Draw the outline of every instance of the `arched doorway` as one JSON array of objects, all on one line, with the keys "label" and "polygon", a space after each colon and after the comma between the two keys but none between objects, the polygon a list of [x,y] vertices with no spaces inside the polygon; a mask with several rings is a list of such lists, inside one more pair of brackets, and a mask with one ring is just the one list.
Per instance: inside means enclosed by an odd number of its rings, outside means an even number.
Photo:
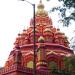
[{"label": "arched doorway", "polygon": [[58,66],[56,62],[54,61],[49,61],[48,64],[48,69],[51,70],[57,70],[58,68]]},{"label": "arched doorway", "polygon": [[53,69],[57,69],[57,70],[61,69],[61,57],[58,55],[52,54],[48,54],[47,57],[48,69],[53,70]]}]

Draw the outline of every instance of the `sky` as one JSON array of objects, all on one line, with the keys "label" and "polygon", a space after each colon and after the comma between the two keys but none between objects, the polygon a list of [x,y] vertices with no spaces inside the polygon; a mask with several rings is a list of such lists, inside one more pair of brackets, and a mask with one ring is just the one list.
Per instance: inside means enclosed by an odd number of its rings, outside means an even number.
[{"label": "sky", "polygon": [[[6,60],[7,60],[11,50],[13,50],[13,45],[14,47],[13,43],[14,43],[18,33],[21,33],[24,28],[27,29],[29,26],[30,19],[32,18],[33,14],[33,7],[29,4],[27,2],[18,0],[0,0],[0,66],[3,66],[4,65]],[[62,25],[58,24],[58,19],[59,21],[60,16],[58,16],[57,12],[53,13],[49,13],[49,15],[52,19],[53,21],[53,25],[57,28],[58,26],[61,30],[61,31],[65,32],[69,39],[73,36],[74,24],[74,23],[73,21],[71,26],[67,28],[68,27],[62,27]],[[45,5],[45,10],[49,11],[50,8],[53,7],[60,5],[62,5],[58,2],[56,1],[58,0],[52,0],[49,2],[48,2],[45,0],[43,0],[43,4]],[[39,0],[26,0],[32,3],[35,3],[37,5],[39,2]]]}]

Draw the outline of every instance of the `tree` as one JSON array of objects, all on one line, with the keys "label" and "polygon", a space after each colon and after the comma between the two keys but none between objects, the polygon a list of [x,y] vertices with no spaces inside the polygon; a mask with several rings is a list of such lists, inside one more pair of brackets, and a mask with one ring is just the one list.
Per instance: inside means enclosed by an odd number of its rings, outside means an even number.
[{"label": "tree", "polygon": [[[59,0],[57,1],[62,2],[62,8],[61,6],[59,7],[55,7],[50,10],[51,12],[58,11],[60,12],[62,19],[61,17],[60,22],[62,22],[64,26],[69,26],[71,20],[74,20],[75,22],[75,0]],[[68,11],[71,10],[70,14],[68,16],[67,14],[68,12],[66,11]],[[46,1],[51,1],[49,0],[48,0]]]},{"label": "tree", "polygon": [[75,0],[60,0],[58,1],[63,1],[64,2],[64,6],[71,8],[71,7],[75,8]]},{"label": "tree", "polygon": [[73,75],[75,74],[75,55],[72,56],[68,57],[66,57],[64,58],[65,70],[66,71],[67,71]]}]

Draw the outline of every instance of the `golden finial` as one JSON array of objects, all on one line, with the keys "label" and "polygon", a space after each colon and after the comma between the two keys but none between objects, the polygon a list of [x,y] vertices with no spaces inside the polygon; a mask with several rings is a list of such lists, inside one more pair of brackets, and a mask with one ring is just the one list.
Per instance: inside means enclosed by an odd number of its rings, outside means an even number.
[{"label": "golden finial", "polygon": [[46,11],[44,10],[44,6],[42,2],[42,0],[40,0],[40,1],[37,7],[38,9],[36,13],[36,15],[45,16],[47,16],[48,15]]},{"label": "golden finial", "polygon": [[42,5],[42,0],[40,0],[39,5],[38,3],[38,8],[43,9],[44,7],[43,3]]},{"label": "golden finial", "polygon": [[40,0],[40,3],[42,3],[42,0]]}]

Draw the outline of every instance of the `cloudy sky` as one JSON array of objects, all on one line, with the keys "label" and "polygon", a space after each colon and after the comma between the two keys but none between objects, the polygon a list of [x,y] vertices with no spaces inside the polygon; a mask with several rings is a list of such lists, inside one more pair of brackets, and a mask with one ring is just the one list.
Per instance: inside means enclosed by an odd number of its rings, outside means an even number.
[{"label": "cloudy sky", "polygon": [[[3,66],[8,57],[10,52],[13,48],[14,45],[13,44],[15,40],[15,37],[16,39],[18,33],[21,33],[24,28],[28,28],[29,26],[29,22],[32,17],[33,13],[33,7],[31,5],[24,1],[25,2],[23,2],[19,0],[0,0],[0,66]],[[67,27],[63,28],[62,25],[59,25],[58,22],[57,22],[60,16],[57,15],[57,11],[56,13],[55,13],[50,14],[49,12],[49,17],[50,15],[53,21],[53,25],[56,27],[60,27],[61,29],[61,31],[66,32],[66,34],[67,36],[72,36],[73,30],[74,30],[74,26],[72,24],[68,29]],[[57,0],[52,0],[49,2],[48,2],[45,0],[43,0],[44,6],[45,4],[45,8],[48,12],[51,7],[61,5],[58,1],[57,3]],[[39,2],[39,0],[28,0],[29,2],[34,3],[37,5]],[[68,37],[70,38],[72,37]]]}]

